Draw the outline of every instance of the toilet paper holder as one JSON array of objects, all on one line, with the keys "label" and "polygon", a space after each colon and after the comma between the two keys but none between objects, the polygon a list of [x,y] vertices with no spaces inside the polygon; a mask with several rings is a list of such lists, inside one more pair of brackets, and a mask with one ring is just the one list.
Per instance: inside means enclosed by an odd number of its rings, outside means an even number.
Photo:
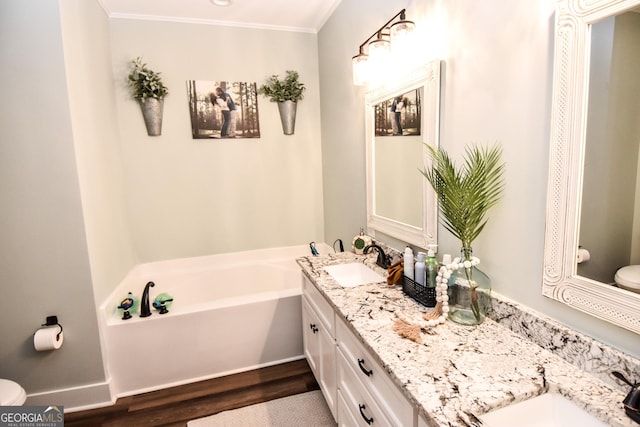
[{"label": "toilet paper holder", "polygon": [[46,319],[46,323],[41,325],[42,326],[58,326],[60,329],[57,335],[56,336],[56,341],[59,341],[61,335],[63,331],[63,327],[62,326],[58,321],[57,316],[53,315],[55,316],[47,316]]}]

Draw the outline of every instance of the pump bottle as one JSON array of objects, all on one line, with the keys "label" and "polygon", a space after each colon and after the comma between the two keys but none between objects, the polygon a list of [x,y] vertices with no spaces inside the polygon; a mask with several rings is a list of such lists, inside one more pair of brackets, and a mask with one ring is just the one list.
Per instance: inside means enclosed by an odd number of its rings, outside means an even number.
[{"label": "pump bottle", "polygon": [[426,282],[426,277],[425,272],[426,274],[425,255],[427,255],[423,252],[418,252],[417,257],[417,261],[415,264],[415,281],[418,285],[425,286]]},{"label": "pump bottle", "polygon": [[426,267],[426,286],[430,288],[435,288],[436,284],[436,279],[438,271],[438,263],[436,259],[434,251],[431,249],[429,249],[427,254]]},{"label": "pump bottle", "polygon": [[413,280],[414,278],[414,255],[410,246],[406,246],[404,253],[404,275],[409,278]]}]

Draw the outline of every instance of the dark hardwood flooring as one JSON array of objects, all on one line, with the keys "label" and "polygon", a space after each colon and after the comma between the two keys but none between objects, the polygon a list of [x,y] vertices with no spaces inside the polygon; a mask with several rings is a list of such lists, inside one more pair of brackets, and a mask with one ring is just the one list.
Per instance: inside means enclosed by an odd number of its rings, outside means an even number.
[{"label": "dark hardwood flooring", "polygon": [[114,427],[163,426],[167,427],[186,426],[187,421],[211,415],[219,412],[296,394],[320,389],[305,359],[297,361],[199,382],[118,399],[113,406],[65,414],[64,427],[92,427],[105,426]]}]

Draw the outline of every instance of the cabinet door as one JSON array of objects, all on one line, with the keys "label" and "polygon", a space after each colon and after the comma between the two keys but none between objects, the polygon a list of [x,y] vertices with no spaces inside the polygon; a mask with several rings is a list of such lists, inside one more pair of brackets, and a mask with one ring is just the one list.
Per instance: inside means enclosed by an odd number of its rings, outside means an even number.
[{"label": "cabinet door", "polygon": [[304,354],[314,375],[318,381],[321,375],[320,368],[320,342],[318,334],[319,321],[311,308],[305,298],[302,298],[302,319]]},{"label": "cabinet door", "polygon": [[337,380],[336,367],[336,347],[334,339],[328,332],[322,323],[318,332],[320,352],[320,377],[317,379],[323,391],[328,404],[335,419],[336,413],[335,409],[336,407]]},{"label": "cabinet door", "polygon": [[329,333],[324,323],[321,322],[315,311],[308,302],[304,296],[302,302],[303,335],[304,351],[305,356],[323,393],[323,394],[335,420],[336,416],[336,394],[337,390],[336,371],[336,351],[335,340]]}]

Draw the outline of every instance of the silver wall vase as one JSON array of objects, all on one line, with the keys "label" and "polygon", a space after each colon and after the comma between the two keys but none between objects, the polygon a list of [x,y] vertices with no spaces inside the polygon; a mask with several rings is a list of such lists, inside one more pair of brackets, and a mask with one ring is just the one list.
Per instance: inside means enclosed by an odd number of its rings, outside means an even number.
[{"label": "silver wall vase", "polygon": [[283,131],[285,135],[290,135],[294,134],[295,127],[295,123],[297,107],[297,102],[291,101],[285,101],[283,102],[278,102],[278,106],[282,125]]},{"label": "silver wall vase", "polygon": [[146,127],[149,136],[157,136],[161,135],[163,114],[163,107],[164,99],[150,98],[140,99],[139,101]]}]

